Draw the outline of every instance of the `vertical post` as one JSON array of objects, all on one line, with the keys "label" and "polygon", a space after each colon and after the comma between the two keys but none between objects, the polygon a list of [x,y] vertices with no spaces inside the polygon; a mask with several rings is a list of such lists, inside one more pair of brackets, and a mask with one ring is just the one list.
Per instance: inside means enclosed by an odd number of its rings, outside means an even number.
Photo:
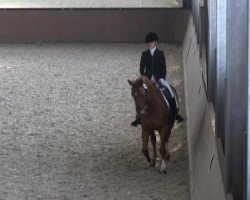
[{"label": "vertical post", "polygon": [[192,0],[192,11],[194,23],[195,23],[195,17],[196,19],[195,14],[195,4],[196,0]]},{"label": "vertical post", "polygon": [[248,114],[247,119],[248,117],[247,134],[247,142],[246,146],[247,150],[246,165],[246,176],[247,174],[246,181],[246,198],[244,199],[250,199],[250,69],[249,71],[250,63],[250,4],[248,1],[248,100],[247,104],[248,108]]},{"label": "vertical post", "polygon": [[215,79],[216,71],[216,42],[217,38],[216,31],[217,31],[216,26],[216,18],[217,14],[216,9],[217,8],[216,4],[216,0],[208,0],[208,51],[207,49],[208,55],[208,72],[207,70],[208,76],[208,100],[215,102],[215,93],[216,77]]},{"label": "vertical post", "polygon": [[191,0],[183,0],[183,8],[186,9],[191,9]]},{"label": "vertical post", "polygon": [[206,90],[206,95],[207,93],[207,74],[208,58],[207,60],[208,50],[207,46],[208,44],[208,28],[207,30],[208,24],[208,4],[207,0],[204,0],[204,5],[199,7],[200,17],[199,23],[200,31],[200,42],[199,46],[200,50],[200,61],[202,72],[202,77],[204,86]]},{"label": "vertical post", "polygon": [[216,132],[217,136],[221,138],[223,146],[224,144],[224,135],[225,131],[224,122],[224,103],[225,89],[226,67],[226,44],[227,35],[226,31],[227,27],[227,0],[217,0],[217,43],[216,54],[217,52],[216,59],[217,64],[216,73],[216,83],[215,104],[215,112],[216,128]]},{"label": "vertical post", "polygon": [[201,23],[200,8],[200,0],[197,0],[196,10],[197,14],[197,31],[198,35],[197,33],[198,39],[198,41],[201,45]]},{"label": "vertical post", "polygon": [[205,86],[206,92],[207,94],[208,86],[208,71],[207,73],[208,67],[208,47],[207,49],[208,43],[208,0],[204,0],[204,5],[200,7],[200,14],[201,22],[200,20],[201,40],[200,44],[201,59],[202,67],[203,81]]},{"label": "vertical post", "polygon": [[197,39],[199,39],[199,28],[198,23],[199,25],[199,19],[198,10],[199,10],[198,8],[199,4],[199,0],[192,0],[192,9],[194,22],[195,28],[195,30],[197,34]]},{"label": "vertical post", "polygon": [[226,95],[226,110],[227,114],[225,118],[226,126],[225,125],[226,133],[225,153],[226,165],[226,176],[227,188],[233,195],[234,200],[241,200],[244,198],[245,166],[244,162],[245,156],[244,141],[247,128],[247,95],[248,87],[247,89],[248,76],[247,72],[248,56],[248,11],[248,0],[228,0],[227,12],[228,16],[227,22],[227,72]]}]

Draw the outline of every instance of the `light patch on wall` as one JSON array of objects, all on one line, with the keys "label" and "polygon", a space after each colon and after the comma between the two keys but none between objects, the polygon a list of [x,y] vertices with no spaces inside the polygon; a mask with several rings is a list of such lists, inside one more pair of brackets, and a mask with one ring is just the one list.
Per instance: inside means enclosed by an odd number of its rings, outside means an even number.
[{"label": "light patch on wall", "polygon": [[1,0],[0,3],[0,8],[145,8],[165,8],[182,7],[183,3],[183,0],[94,0],[96,1],[90,0],[10,0]]},{"label": "light patch on wall", "polygon": [[52,0],[54,1],[48,0],[41,0],[43,1],[39,0],[20,0],[21,2],[21,6],[24,8],[41,8],[39,7],[43,8],[47,8],[62,7],[62,0]]},{"label": "light patch on wall", "polygon": [[11,0],[13,1],[5,0],[1,0],[0,3],[0,8],[12,8],[21,7],[21,2],[20,1],[22,0]]}]

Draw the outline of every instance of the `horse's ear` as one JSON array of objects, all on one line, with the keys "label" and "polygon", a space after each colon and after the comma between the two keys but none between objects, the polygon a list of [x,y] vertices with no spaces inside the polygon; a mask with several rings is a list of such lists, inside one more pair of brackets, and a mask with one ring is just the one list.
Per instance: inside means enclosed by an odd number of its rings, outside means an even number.
[{"label": "horse's ear", "polygon": [[128,82],[131,86],[135,83],[133,81],[129,80],[128,79]]}]

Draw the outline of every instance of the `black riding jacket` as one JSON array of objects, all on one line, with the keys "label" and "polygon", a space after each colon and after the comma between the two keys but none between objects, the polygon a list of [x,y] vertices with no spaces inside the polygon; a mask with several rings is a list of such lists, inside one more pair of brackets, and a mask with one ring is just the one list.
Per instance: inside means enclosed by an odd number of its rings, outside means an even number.
[{"label": "black riding jacket", "polygon": [[166,77],[167,72],[166,69],[166,65],[164,53],[165,52],[158,50],[157,47],[152,57],[150,50],[144,51],[142,54],[140,64],[140,74],[143,75],[147,76],[150,80],[152,77],[153,74],[154,76],[157,81],[161,78],[165,79]]}]

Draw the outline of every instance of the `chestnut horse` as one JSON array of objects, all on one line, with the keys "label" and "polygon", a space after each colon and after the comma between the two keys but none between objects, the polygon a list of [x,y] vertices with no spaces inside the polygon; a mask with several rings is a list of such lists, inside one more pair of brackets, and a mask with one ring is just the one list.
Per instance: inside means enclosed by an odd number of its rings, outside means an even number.
[{"label": "chestnut horse", "polygon": [[[156,163],[156,136],[154,131],[157,130],[160,136],[160,153],[162,160],[161,164],[160,171],[166,173],[167,168],[166,163],[170,156],[168,149],[168,143],[171,132],[171,130],[173,127],[175,119],[175,115],[168,107],[162,95],[152,81],[145,76],[140,76],[137,80],[133,81],[127,80],[131,86],[131,94],[134,99],[137,113],[140,117],[141,121],[142,133],[142,140],[143,144],[142,151],[145,156],[151,167],[154,167]],[[149,137],[153,147],[153,156],[151,159],[149,155],[148,147]],[[172,90],[176,93],[175,89]]]}]

